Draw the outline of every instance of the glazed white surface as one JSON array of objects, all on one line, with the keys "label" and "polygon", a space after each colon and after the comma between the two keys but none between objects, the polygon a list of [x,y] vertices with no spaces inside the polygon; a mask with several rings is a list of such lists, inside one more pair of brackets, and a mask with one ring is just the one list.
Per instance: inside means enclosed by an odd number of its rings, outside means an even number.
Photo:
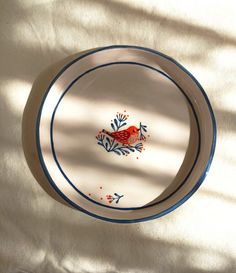
[{"label": "glazed white surface", "polygon": [[[0,272],[51,272],[187,272],[218,272],[235,273],[236,245],[234,213],[236,208],[235,185],[235,164],[236,158],[234,150],[235,134],[235,71],[236,43],[234,1],[217,2],[213,1],[184,1],[180,2],[166,1],[98,1],[64,1],[60,2],[42,1],[35,3],[31,1],[2,1],[0,12],[0,50],[1,54],[0,75],[1,106],[0,110],[1,140],[0,243]],[[186,203],[174,212],[154,221],[132,225],[116,225],[96,220],[61,204],[50,197],[38,184],[28,168],[23,152],[21,140],[21,125],[23,110],[34,81],[44,69],[67,56],[86,49],[111,44],[136,44],[156,49],[175,58],[187,68],[201,83],[210,99],[218,121],[218,138],[216,154],[209,175],[197,193]]]},{"label": "glazed white surface", "polygon": [[[126,62],[141,62],[145,65],[151,65],[162,72],[160,57],[152,53],[133,48],[115,48],[93,53],[76,62],[66,69],[49,90],[42,107],[41,118],[39,126],[39,141],[43,159],[48,172],[55,184],[65,196],[76,190],[68,183],[67,178],[83,194],[88,198],[103,205],[125,208],[145,206],[157,198],[173,181],[183,162],[188,145],[190,127],[188,103],[184,95],[174,83],[158,72],[145,67],[131,64],[121,64],[111,65],[88,73],[79,80],[63,95],[69,84],[77,77],[90,69],[100,65],[119,61]],[[126,157],[107,152],[98,145],[95,137],[102,128],[109,130],[110,122],[115,116],[117,110],[128,115],[127,124],[139,126],[140,121],[147,126],[147,140],[144,144],[145,151],[132,153]],[[71,200],[76,204],[92,213],[114,219],[132,219],[143,218],[150,214],[148,209],[136,215],[134,211],[132,216],[126,216],[127,212],[114,210],[104,213],[105,208],[92,203],[76,192],[77,198]],[[123,194],[122,202],[109,204],[106,195],[116,193]],[[55,112],[52,135],[50,137],[50,127],[54,110],[61,96],[64,96]],[[166,209],[177,202],[173,197],[164,207]],[[184,178],[178,181],[181,183],[188,174],[192,164],[184,171]],[[184,93],[199,93],[199,90],[190,89]],[[54,156],[51,143],[52,136],[55,152]],[[177,66],[170,62],[167,66],[172,66],[179,70]],[[170,119],[168,115],[173,115],[176,119]],[[156,213],[151,212],[156,215],[160,208],[156,208]],[[175,147],[181,145],[181,150]],[[196,101],[200,100],[196,95]],[[55,165],[57,160],[59,167]]]}]

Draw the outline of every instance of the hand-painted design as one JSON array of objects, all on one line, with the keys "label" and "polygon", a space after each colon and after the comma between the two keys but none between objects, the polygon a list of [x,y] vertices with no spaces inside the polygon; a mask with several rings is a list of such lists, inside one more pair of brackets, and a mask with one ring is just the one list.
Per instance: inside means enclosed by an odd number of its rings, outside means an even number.
[{"label": "hand-painted design", "polygon": [[146,136],[144,135],[144,131],[146,134],[147,130],[147,126],[146,125],[142,125],[140,121],[140,130],[139,128],[140,132],[140,140],[142,140],[146,141]]},{"label": "hand-painted design", "polygon": [[133,152],[137,151],[141,153],[144,147],[142,142],[135,143],[138,141],[146,141],[145,133],[147,132],[147,126],[140,123],[138,128],[135,126],[129,126],[127,129],[119,130],[123,126],[127,125],[126,121],[129,115],[123,114],[117,112],[115,119],[111,121],[111,127],[113,132],[108,131],[104,129],[97,134],[96,139],[98,140],[97,144],[103,146],[107,152],[113,152],[119,155],[127,155]]},{"label": "hand-painted design", "polygon": [[116,204],[118,204],[120,199],[120,198],[124,197],[124,195],[120,195],[116,193],[114,193],[114,196],[110,195],[111,194],[107,195],[106,196],[106,197],[109,203],[112,203],[114,200]]}]

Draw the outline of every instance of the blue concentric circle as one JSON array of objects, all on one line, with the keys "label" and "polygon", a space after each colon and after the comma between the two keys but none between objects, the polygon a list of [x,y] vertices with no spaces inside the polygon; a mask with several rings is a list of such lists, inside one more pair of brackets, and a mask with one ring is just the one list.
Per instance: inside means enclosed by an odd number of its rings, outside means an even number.
[{"label": "blue concentric circle", "polygon": [[[92,50],[77,58],[72,61],[62,68],[55,78],[53,79],[45,93],[40,105],[40,106],[36,122],[36,141],[39,158],[42,168],[48,180],[52,186],[61,197],[69,204],[73,207],[89,215],[102,220],[119,223],[132,223],[145,221],[154,219],[162,216],[172,211],[178,207],[182,204],[197,190],[204,180],[209,170],[214,154],[216,143],[216,123],[213,111],[211,105],[207,96],[205,92],[201,86],[198,82],[189,71],[188,71],[180,64],[173,59],[155,50],[137,46],[123,45],[112,45],[114,46],[103,47],[98,49]],[[190,76],[193,81],[195,82],[204,98],[208,108],[211,118],[213,133],[209,158],[204,170],[192,190],[176,203],[167,209],[157,214],[152,215],[147,217],[135,219],[117,219],[107,218],[90,212],[84,209],[75,203],[71,200],[58,188],[56,184],[51,177],[48,171],[44,161],[41,149],[39,134],[39,129],[41,117],[42,109],[46,98],[51,87],[66,69],[76,62],[90,55],[95,54],[98,52],[118,48],[131,48],[142,51],[150,52],[160,56],[168,60],[177,66],[183,71]],[[57,159],[53,143],[53,121],[55,114],[57,108],[61,100],[65,94],[70,88],[82,75],[79,75],[70,85],[64,92],[57,104],[54,110],[51,123],[51,142],[53,154],[55,160],[60,170],[64,176],[74,189],[72,181],[68,181],[67,176],[63,172]],[[167,75],[161,71],[156,71],[162,73],[175,83],[177,86],[185,96],[193,111],[196,121],[198,129],[199,139],[200,141],[200,128],[198,119],[190,100],[179,86]],[[180,185],[173,194],[180,189],[187,179],[194,168],[199,154],[200,144],[199,145],[198,152],[195,160],[194,161],[193,166],[190,170],[190,172],[187,177]],[[93,70],[109,65],[113,65],[115,63],[108,63],[91,69],[84,73],[88,73]],[[139,63],[134,63],[132,64],[145,66],[148,68],[156,70],[155,68]],[[132,210],[141,208],[118,208],[110,207],[116,209],[130,209]],[[152,206],[164,201],[165,200],[161,200],[153,204],[146,206]],[[98,204],[106,207],[106,205],[98,203]],[[76,190],[83,195],[78,189]],[[91,201],[96,203],[96,201],[92,200]],[[83,196],[88,199],[86,195]],[[122,62],[123,65],[126,62]],[[170,196],[166,197],[169,198]]]}]

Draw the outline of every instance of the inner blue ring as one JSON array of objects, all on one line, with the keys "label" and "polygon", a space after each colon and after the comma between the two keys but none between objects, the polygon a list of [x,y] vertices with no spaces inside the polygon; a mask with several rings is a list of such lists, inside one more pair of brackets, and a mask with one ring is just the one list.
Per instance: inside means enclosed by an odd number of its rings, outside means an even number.
[{"label": "inner blue ring", "polygon": [[[180,86],[168,75],[164,73],[164,72],[153,67],[142,63],[134,62],[112,62],[104,64],[92,68],[86,71],[74,79],[62,94],[55,107],[52,116],[50,126],[50,138],[51,146],[53,157],[60,171],[69,184],[73,187],[75,191],[88,200],[101,206],[106,207],[113,209],[120,210],[136,210],[141,209],[159,204],[163,202],[169,198],[177,192],[185,183],[191,174],[195,166],[199,156],[201,143],[201,139],[200,128],[198,118],[194,108],[191,101]],[[154,203],[139,207],[134,207],[126,208],[115,207],[103,204],[96,201],[90,198],[79,190],[74,184],[68,177],[63,170],[59,162],[57,157],[53,139],[53,130],[55,115],[58,107],[63,98],[73,85],[81,78],[87,74],[97,69],[105,67],[112,65],[119,65],[117,64],[127,65],[125,64],[131,65],[135,65],[145,67],[161,74],[167,78],[178,87],[178,88],[187,100],[190,106],[195,118],[197,126],[198,140],[199,138],[198,145],[196,156],[192,166],[190,170],[186,176],[176,189],[164,198]]]}]

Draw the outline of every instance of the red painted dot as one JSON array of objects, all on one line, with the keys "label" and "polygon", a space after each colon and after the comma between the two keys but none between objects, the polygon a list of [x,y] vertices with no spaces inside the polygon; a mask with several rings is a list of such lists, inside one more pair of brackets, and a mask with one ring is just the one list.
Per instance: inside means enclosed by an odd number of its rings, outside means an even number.
[{"label": "red painted dot", "polygon": [[102,196],[100,199],[101,200],[103,200]]},{"label": "red painted dot", "polygon": [[139,159],[139,157],[136,158]]},{"label": "red painted dot", "polygon": [[150,137],[150,135],[147,136]]},{"label": "red painted dot", "polygon": [[102,186],[99,188],[102,189]]},{"label": "red painted dot", "polygon": [[88,195],[91,196],[90,192]]},{"label": "red painted dot", "polygon": [[126,110],[123,111],[126,112]]}]

